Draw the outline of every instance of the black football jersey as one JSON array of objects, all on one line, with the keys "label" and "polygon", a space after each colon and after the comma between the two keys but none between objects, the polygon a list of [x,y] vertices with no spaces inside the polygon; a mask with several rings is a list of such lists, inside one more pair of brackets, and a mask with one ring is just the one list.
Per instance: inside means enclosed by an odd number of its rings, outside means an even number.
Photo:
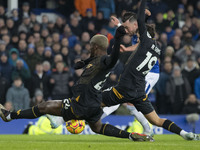
[{"label": "black football jersey", "polygon": [[161,51],[157,46],[156,41],[152,39],[150,35],[147,31],[147,29],[145,23],[145,6],[146,0],[142,0],[140,8],[138,13],[138,17],[137,22],[138,20],[138,26],[140,37],[140,43],[137,50],[135,54],[128,63],[125,67],[124,71],[121,76],[118,86],[125,95],[129,97],[133,97],[135,96],[135,92],[140,92],[144,94],[145,94],[145,77],[146,75],[152,68],[157,61],[160,55]]}]

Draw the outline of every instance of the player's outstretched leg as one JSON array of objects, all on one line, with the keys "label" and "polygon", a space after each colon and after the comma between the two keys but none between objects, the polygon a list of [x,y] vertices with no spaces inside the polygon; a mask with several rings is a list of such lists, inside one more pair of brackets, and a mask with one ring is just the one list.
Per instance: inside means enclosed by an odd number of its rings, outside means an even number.
[{"label": "player's outstretched leg", "polygon": [[173,133],[177,134],[181,136],[186,140],[200,140],[200,138],[198,134],[195,134],[191,132],[189,133],[185,131],[179,127],[173,122],[169,120],[160,118],[159,117],[155,111],[153,111],[150,113],[145,115],[145,116],[149,122],[153,124],[154,125],[161,127],[162,127],[167,130]]},{"label": "player's outstretched leg", "polygon": [[11,112],[7,110],[0,104],[0,117],[6,122],[11,121],[13,119],[32,119],[37,118],[45,114],[49,114],[59,116],[61,116],[62,101],[60,100],[52,100],[54,101],[49,101],[43,102],[39,104],[38,105],[28,109],[24,110],[19,110],[16,112]]},{"label": "player's outstretched leg", "polygon": [[150,142],[154,141],[152,137],[148,135],[135,133],[130,133],[123,130],[121,130],[109,124],[103,124],[102,125],[101,120],[100,120],[95,123],[89,123],[90,127],[91,128],[93,132],[104,135],[109,136],[121,138],[125,138],[135,141],[152,141]]}]

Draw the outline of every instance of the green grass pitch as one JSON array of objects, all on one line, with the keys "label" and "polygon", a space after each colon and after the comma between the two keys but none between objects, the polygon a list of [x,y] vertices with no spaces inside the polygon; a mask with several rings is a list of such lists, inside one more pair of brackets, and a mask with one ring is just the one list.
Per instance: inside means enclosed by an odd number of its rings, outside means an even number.
[{"label": "green grass pitch", "polygon": [[36,136],[22,135],[0,135],[0,150],[199,150],[200,148],[200,141],[186,141],[184,140],[180,137],[176,135],[156,135],[154,136],[155,142],[134,142],[127,139],[122,139],[110,137],[108,137],[100,135],[40,135]]}]

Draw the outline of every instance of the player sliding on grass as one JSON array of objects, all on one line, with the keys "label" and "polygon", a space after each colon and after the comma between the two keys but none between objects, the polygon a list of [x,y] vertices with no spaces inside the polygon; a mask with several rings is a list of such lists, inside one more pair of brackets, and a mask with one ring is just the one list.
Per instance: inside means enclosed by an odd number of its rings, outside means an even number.
[{"label": "player sliding on grass", "polygon": [[[89,124],[90,128],[96,133],[102,134],[104,135],[122,138],[128,138],[135,141],[154,141],[151,137],[147,135],[142,135],[135,133],[131,134],[125,131],[119,129],[109,124],[102,124],[100,119],[102,114],[101,104],[102,100],[102,94],[101,90],[105,81],[105,79],[109,74],[110,70],[116,63],[118,59],[120,46],[120,41],[122,37],[126,34],[126,32],[123,26],[122,26],[117,29],[115,36],[115,41],[114,48],[110,56],[107,55],[108,40],[105,36],[101,35],[96,35],[92,38],[90,42],[91,46],[91,54],[90,59],[87,60],[88,65],[86,67],[79,80],[73,87],[73,97],[68,99],[60,100],[52,100],[41,103],[29,109],[25,110],[19,110],[16,112],[10,112],[5,109],[1,104],[0,107],[0,115],[3,120],[7,122],[13,119],[32,119],[37,118],[45,114],[49,114],[57,116],[62,116],[66,122],[67,120],[75,119],[86,120]],[[84,66],[84,62],[80,62],[76,65]]]},{"label": "player sliding on grass", "polygon": [[103,92],[103,106],[111,106],[124,103],[131,103],[135,106],[137,110],[142,112],[150,123],[154,125],[158,126],[177,134],[181,136],[187,140],[200,140],[199,135],[193,133],[189,133],[183,130],[179,127],[173,122],[169,120],[159,118],[148,98],[145,92],[145,77],[152,68],[157,61],[160,54],[160,50],[157,46],[156,40],[153,40],[155,33],[148,32],[145,23],[145,8],[146,0],[142,0],[137,17],[137,21],[135,18],[135,14],[128,13],[124,15],[123,25],[128,33],[132,36],[138,28],[140,42],[136,54],[132,53],[126,65],[123,73],[117,86],[113,87],[111,91],[107,91]]}]

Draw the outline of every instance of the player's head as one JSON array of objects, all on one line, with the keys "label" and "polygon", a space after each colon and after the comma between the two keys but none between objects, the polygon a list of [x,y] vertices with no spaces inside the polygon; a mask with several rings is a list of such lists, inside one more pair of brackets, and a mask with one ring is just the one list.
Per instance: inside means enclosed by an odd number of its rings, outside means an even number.
[{"label": "player's head", "polygon": [[127,33],[132,36],[133,35],[135,34],[138,28],[137,18],[135,13],[131,12],[126,12],[122,17],[122,23],[123,21],[122,25],[124,26]]},{"label": "player's head", "polygon": [[105,55],[107,52],[107,48],[109,44],[108,42],[108,38],[106,36],[99,34],[94,36],[93,36],[90,41],[91,49],[91,57],[93,57],[101,55]]}]

